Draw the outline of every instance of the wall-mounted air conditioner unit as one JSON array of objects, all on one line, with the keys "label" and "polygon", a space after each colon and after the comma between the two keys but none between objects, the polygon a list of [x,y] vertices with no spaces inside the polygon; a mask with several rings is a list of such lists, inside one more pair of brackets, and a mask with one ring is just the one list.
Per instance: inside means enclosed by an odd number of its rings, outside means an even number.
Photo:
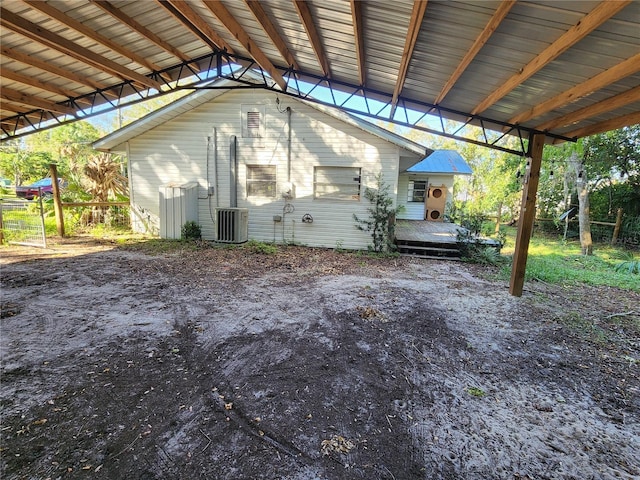
[{"label": "wall-mounted air conditioner unit", "polygon": [[244,208],[218,208],[216,211],[216,241],[226,243],[245,243],[248,239],[248,209]]}]

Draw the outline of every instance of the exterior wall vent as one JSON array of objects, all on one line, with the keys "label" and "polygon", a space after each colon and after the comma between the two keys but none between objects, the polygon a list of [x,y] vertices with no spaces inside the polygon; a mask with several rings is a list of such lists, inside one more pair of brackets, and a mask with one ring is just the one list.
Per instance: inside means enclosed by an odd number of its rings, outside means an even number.
[{"label": "exterior wall vent", "polygon": [[248,209],[244,208],[218,208],[216,211],[216,241],[224,243],[245,243],[248,239]]}]

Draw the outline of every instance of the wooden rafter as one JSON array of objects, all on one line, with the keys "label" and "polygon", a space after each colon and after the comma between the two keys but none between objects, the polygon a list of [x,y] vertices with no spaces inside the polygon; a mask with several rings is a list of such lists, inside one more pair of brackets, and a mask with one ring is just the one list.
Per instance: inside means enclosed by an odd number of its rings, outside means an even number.
[{"label": "wooden rafter", "polygon": [[[2,108],[3,112],[9,112],[13,114],[26,113],[29,109],[18,105],[5,99],[2,103]],[[8,124],[12,122],[10,122],[3,120],[3,124]]]},{"label": "wooden rafter", "polygon": [[203,0],[206,6],[249,53],[262,69],[268,73],[282,90],[286,90],[286,82],[280,73],[259,47],[255,41],[251,38],[241,25],[220,1]]},{"label": "wooden rafter", "polygon": [[586,126],[565,134],[568,137],[580,138],[621,128],[631,125],[640,124],[640,111],[624,115],[611,119],[595,124]]},{"label": "wooden rafter", "polygon": [[478,53],[498,27],[516,2],[513,0],[504,0],[499,5],[494,14],[481,33],[474,42],[443,87],[433,103],[437,105],[443,100]]},{"label": "wooden rafter", "polygon": [[215,50],[225,50],[229,53],[235,53],[230,45],[214,31],[212,27],[204,21],[201,17],[191,6],[189,2],[182,0],[157,0],[163,6],[178,20],[199,38],[209,45]]},{"label": "wooden rafter", "polygon": [[399,95],[403,88],[408,70],[409,65],[411,61],[418,36],[427,7],[427,0],[414,0],[413,8],[403,51],[402,57],[392,98],[392,105],[390,117],[392,118],[395,112]]},{"label": "wooden rafter", "polygon": [[324,76],[331,79],[331,71],[328,59],[322,43],[320,35],[316,27],[309,7],[306,1],[302,0],[294,0],[295,7],[300,18],[311,43],[313,49]]},{"label": "wooden rafter", "polygon": [[517,124],[539,116],[576,100],[615,82],[640,71],[640,52],[632,57],[606,70],[586,81],[541,103],[530,109],[517,115],[508,121]]},{"label": "wooden rafter", "polygon": [[271,40],[289,66],[296,70],[300,70],[300,67],[295,58],[287,46],[284,40],[279,33],[276,27],[268,16],[259,0],[245,0],[245,2],[257,21]]},{"label": "wooden rafter", "polygon": [[[109,0],[91,0],[91,2],[124,24],[137,33],[168,53],[185,62],[190,60],[189,57],[169,43],[160,38],[160,37],[113,5]],[[192,63],[191,66],[199,71],[198,64]]]},{"label": "wooden rafter", "polygon": [[483,112],[564,52],[602,24],[629,4],[632,0],[609,1],[605,0],[583,17],[574,25],[524,67],[505,82],[475,107],[471,113],[478,114]]},{"label": "wooden rafter", "polygon": [[56,75],[83,86],[99,90],[107,88],[107,86],[94,81],[88,76],[83,76],[77,75],[67,69],[60,68],[48,62],[42,61],[31,55],[24,54],[13,49],[2,47],[1,52],[4,57],[10,58],[26,65],[32,66],[39,69]]},{"label": "wooden rafter", "polygon": [[35,97],[31,95],[26,95],[14,89],[3,87],[0,93],[0,97],[9,101],[20,104],[27,105],[40,109],[75,116],[75,109],[67,106],[62,105]]},{"label": "wooden rafter", "polygon": [[546,122],[535,127],[537,130],[549,130],[558,127],[563,127],[600,114],[623,107],[634,102],[640,102],[640,86],[628,90],[619,94],[578,110]]},{"label": "wooden rafter", "polygon": [[[53,7],[49,4],[40,0],[23,0],[31,7],[38,10],[59,22],[69,28],[74,30],[88,38],[107,47],[121,55],[140,65],[145,67],[151,71],[156,71],[161,70],[161,67],[149,61],[143,57],[118,44],[112,40],[96,32],[90,28]],[[170,77],[165,79],[170,81]]]},{"label": "wooden rafter", "polygon": [[78,96],[78,94],[72,90],[47,82],[43,82],[31,76],[27,76],[11,70],[3,68],[0,72],[2,78],[6,78],[14,81],[46,91],[68,98],[72,98]]},{"label": "wooden rafter", "polygon": [[360,85],[364,86],[366,82],[365,59],[364,40],[363,13],[362,15],[363,2],[360,0],[350,0],[351,8],[352,20],[354,31],[354,36],[356,51],[356,55],[358,67],[359,81]]},{"label": "wooden rafter", "polygon": [[0,24],[26,37],[44,45],[51,49],[59,51],[95,68],[125,80],[133,81],[150,88],[161,90],[161,84],[154,80],[127,68],[113,61],[95,53],[41,27],[5,9],[0,6]]}]

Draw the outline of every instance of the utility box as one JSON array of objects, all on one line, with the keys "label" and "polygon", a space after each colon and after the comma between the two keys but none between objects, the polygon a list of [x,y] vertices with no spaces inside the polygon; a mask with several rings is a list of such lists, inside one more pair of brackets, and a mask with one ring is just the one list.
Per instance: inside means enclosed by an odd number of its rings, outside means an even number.
[{"label": "utility box", "polygon": [[191,221],[198,222],[198,182],[189,182],[183,184],[171,183],[160,186],[159,191],[159,205],[160,237],[166,239],[181,239],[182,233],[182,227],[186,222]]}]

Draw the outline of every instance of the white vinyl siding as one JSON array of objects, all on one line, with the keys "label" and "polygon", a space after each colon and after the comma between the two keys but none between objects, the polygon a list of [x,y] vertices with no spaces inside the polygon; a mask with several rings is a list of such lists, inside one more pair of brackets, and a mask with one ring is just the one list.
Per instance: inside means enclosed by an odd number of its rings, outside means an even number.
[{"label": "white vinyl siding", "polygon": [[[397,193],[398,169],[400,154],[417,156],[381,138],[324,113],[295,99],[286,99],[277,104],[275,94],[266,94],[262,91],[236,90],[196,107],[129,140],[129,158],[131,166],[132,201],[143,214],[137,229],[149,231],[157,230],[159,210],[159,186],[172,182],[182,183],[197,182],[199,186],[198,199],[199,219],[204,239],[215,240],[215,208],[231,206],[230,159],[231,138],[236,136],[236,174],[237,206],[249,209],[249,238],[264,242],[289,243],[334,248],[338,245],[348,249],[365,249],[372,241],[370,234],[358,230],[353,219],[353,213],[362,218],[367,217],[370,205],[362,195],[366,187],[375,188],[375,176],[381,172],[395,200]],[[359,200],[314,199],[314,167],[344,167],[349,173],[349,183],[360,176]],[[275,181],[269,183],[269,194],[275,188],[274,196],[253,196],[251,169],[256,166],[268,166],[275,171]],[[247,106],[260,110],[265,135],[260,139],[242,137],[244,125],[241,109]],[[291,142],[288,141],[288,114],[283,112],[286,107],[291,107]],[[313,216],[313,223],[301,222],[305,213]],[[406,185],[401,199],[406,201]],[[284,211],[289,203],[294,211]],[[273,222],[279,215],[283,221]],[[290,191],[291,197],[282,194]]]}]

